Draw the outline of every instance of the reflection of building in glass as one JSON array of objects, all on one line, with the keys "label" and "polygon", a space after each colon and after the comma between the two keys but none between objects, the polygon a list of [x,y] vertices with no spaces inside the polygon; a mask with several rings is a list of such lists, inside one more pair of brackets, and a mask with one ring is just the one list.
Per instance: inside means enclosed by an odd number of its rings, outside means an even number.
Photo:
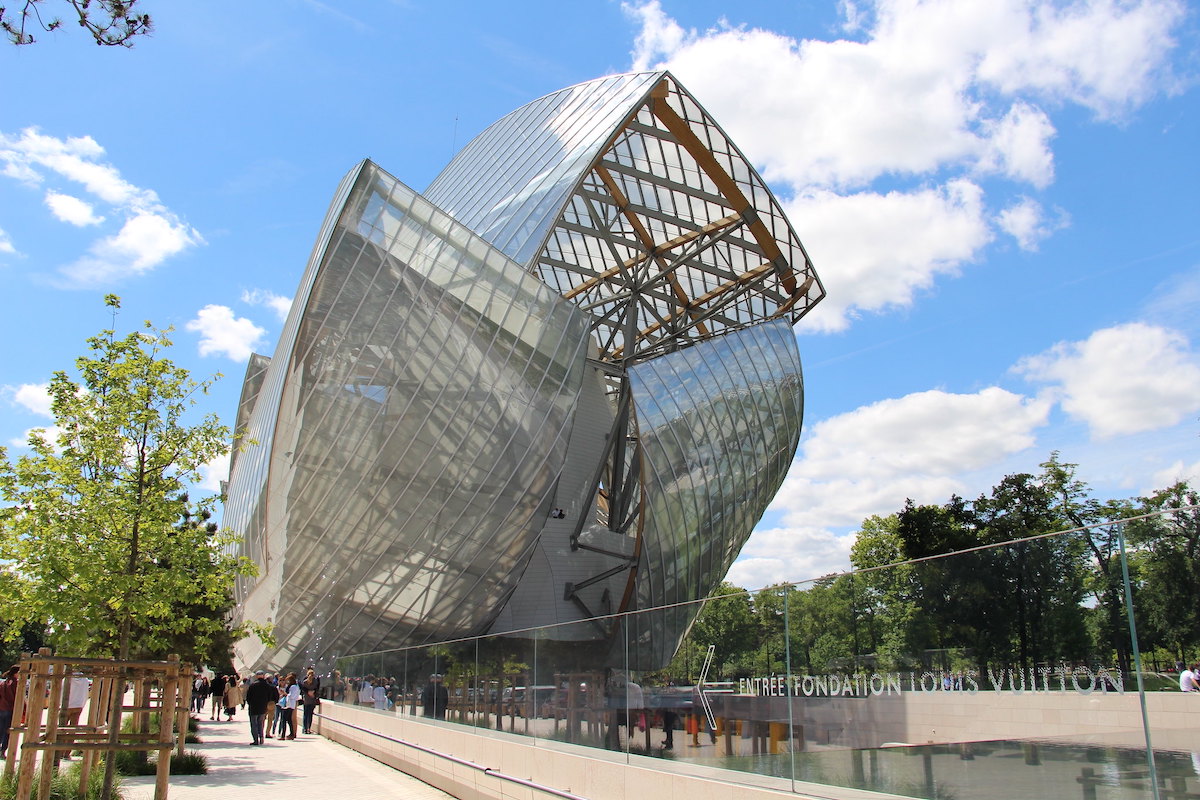
[{"label": "reflection of building in glass", "polygon": [[[421,196],[366,160],[343,179],[300,285],[274,358],[253,357],[235,423],[252,442],[232,462],[226,515],[261,574],[237,586],[238,615],[275,625],[276,648],[251,640],[238,645],[241,663],[273,666],[473,634],[584,620],[595,624],[566,626],[561,637],[604,642],[616,633],[605,614],[702,598],[720,581],[780,484],[797,446],[802,412],[802,374],[791,325],[824,295],[800,243],[764,183],[703,109],[665,72],[607,77],[547,95],[497,121],[467,146]],[[695,608],[655,617],[654,629],[639,637],[645,662],[669,660]]]}]

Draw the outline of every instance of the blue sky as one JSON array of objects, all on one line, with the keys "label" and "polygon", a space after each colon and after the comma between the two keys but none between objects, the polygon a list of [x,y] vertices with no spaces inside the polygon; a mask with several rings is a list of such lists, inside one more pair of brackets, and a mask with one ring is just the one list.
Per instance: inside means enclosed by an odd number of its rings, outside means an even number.
[{"label": "blue sky", "polygon": [[812,577],[845,566],[852,533],[865,516],[899,510],[906,497],[930,504],[986,491],[1007,473],[1035,470],[1056,449],[1103,498],[1135,496],[1184,478],[1200,481],[1200,72],[1197,9],[1176,0],[1043,2],[940,0],[812,0],[731,4],[690,0],[538,2],[375,2],[143,0],[157,27],[131,50],[97,48],[68,25],[31,47],[0,47],[6,99],[0,108],[0,276],[9,298],[0,317],[0,441],[18,452],[27,429],[48,424],[44,382],[83,351],[83,339],[111,323],[100,298],[111,291],[123,297],[120,328],[148,320],[175,327],[176,359],[198,375],[225,374],[204,407],[231,422],[248,353],[270,352],[337,180],[367,156],[420,191],[459,148],[496,118],[550,91],[613,72],[665,66],[705,105],[777,191],[828,290],[828,298],[796,329],[807,378],[805,431],[790,476],[729,576],[745,587]]}]

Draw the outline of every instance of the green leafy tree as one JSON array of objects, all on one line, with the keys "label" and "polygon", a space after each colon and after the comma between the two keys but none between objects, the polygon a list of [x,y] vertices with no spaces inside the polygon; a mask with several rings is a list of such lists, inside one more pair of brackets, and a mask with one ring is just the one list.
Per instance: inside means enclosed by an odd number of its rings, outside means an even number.
[{"label": "green leafy tree", "polygon": [[[16,638],[27,620],[45,621],[57,650],[74,655],[122,658],[162,656],[184,639],[193,643],[192,654],[203,655],[226,628],[224,617],[235,576],[253,574],[251,562],[232,556],[233,536],[210,526],[205,515],[215,498],[193,504],[184,490],[199,479],[201,466],[228,451],[230,431],[211,415],[188,425],[187,413],[212,382],[195,382],[186,370],[164,357],[171,344],[168,333],[146,326],[122,338],[110,329],[88,340],[89,354],[77,359],[78,381],[59,371],[49,381],[55,432],[34,432],[29,439],[30,452],[13,463],[0,451],[0,495],[8,505],[0,511],[0,544],[7,570],[0,588],[6,607],[21,609],[24,617],[4,619],[6,639]],[[115,315],[120,300],[111,294],[105,299]]]},{"label": "green leafy tree", "polygon": [[[149,14],[134,10],[139,0],[65,0],[79,25],[89,33],[97,45],[132,47],[134,38],[152,32],[152,22]],[[18,0],[19,11],[10,11],[6,6],[0,6],[0,28],[14,45],[33,44],[36,40],[31,31],[36,28],[49,32],[59,29],[63,23],[61,17],[44,17],[42,11],[44,0]]]},{"label": "green leafy tree", "polygon": [[941,655],[941,663],[932,666],[950,668],[946,655],[953,649],[963,647],[972,640],[974,618],[979,599],[989,593],[981,583],[987,576],[981,565],[979,552],[960,553],[982,544],[976,516],[970,506],[958,496],[953,496],[945,506],[917,505],[909,501],[898,515],[896,534],[901,541],[904,555],[909,559],[928,559],[912,566],[913,598],[919,603],[925,623],[919,627],[924,638],[924,649]]},{"label": "green leafy tree", "polygon": [[1129,671],[1131,657],[1128,625],[1126,621],[1119,547],[1119,532],[1121,520],[1133,514],[1132,505],[1123,501],[1101,502],[1092,497],[1086,483],[1076,477],[1077,465],[1060,461],[1058,452],[1053,452],[1049,460],[1042,464],[1041,484],[1056,497],[1052,508],[1060,515],[1062,528],[1081,528],[1076,537],[1084,544],[1091,566],[1085,577],[1085,588],[1096,600],[1095,618],[1100,658],[1114,654],[1122,670]]},{"label": "green leafy tree", "polygon": [[1136,514],[1168,512],[1157,516],[1129,522],[1127,528],[1129,541],[1137,550],[1141,578],[1137,602],[1139,642],[1142,646],[1159,644],[1168,649],[1176,661],[1192,661],[1200,644],[1200,609],[1196,606],[1200,593],[1200,509],[1200,494],[1183,481],[1178,483],[1140,499]]},{"label": "green leafy tree", "polygon": [[920,665],[922,652],[931,636],[931,617],[921,608],[920,566],[904,563],[904,544],[899,535],[899,518],[896,513],[885,517],[876,515],[864,520],[851,549],[850,560],[856,571],[855,577],[860,607],[870,633],[869,648],[875,653],[878,666],[887,669],[909,669]]},{"label": "green leafy tree", "polygon": [[789,596],[798,590],[789,585],[777,584],[759,590],[753,597],[753,611],[756,623],[755,644],[748,653],[748,661],[744,670],[755,675],[769,675],[787,672],[787,643],[785,635],[788,625],[785,617]]},{"label": "green leafy tree", "polygon": [[794,664],[804,664],[807,672],[843,671],[855,667],[865,650],[857,604],[858,590],[850,575],[824,577],[815,581],[810,588],[801,593],[803,600],[789,608],[789,625],[792,635],[791,646]]},{"label": "green leafy tree", "polygon": [[[1085,552],[1079,536],[1032,538],[1063,527],[1063,519],[1056,509],[1054,486],[1027,472],[1005,476],[989,496],[981,496],[973,505],[982,543],[1014,542],[1003,547],[971,555],[981,570],[973,585],[982,590],[969,598],[967,623],[976,636],[971,644],[982,668],[993,661],[1007,661],[1026,668],[1040,662],[1083,659],[1088,653],[1089,646],[1082,603],[1086,573]],[[994,597],[1005,597],[1005,603],[996,603]],[[1008,638],[1015,649],[1009,653]]]}]

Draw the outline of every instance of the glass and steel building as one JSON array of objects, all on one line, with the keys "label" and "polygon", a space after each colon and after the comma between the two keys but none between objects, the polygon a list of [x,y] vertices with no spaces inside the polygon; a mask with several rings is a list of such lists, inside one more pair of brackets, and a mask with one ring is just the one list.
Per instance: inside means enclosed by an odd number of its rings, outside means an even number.
[{"label": "glass and steel building", "polygon": [[[796,234],[762,179],[702,107],[665,71],[607,77],[555,92],[508,114],[471,141],[420,195],[367,160],[343,178],[320,232],[274,356],[250,359],[235,424],[245,443],[232,460],[225,515],[260,574],[236,586],[236,616],[274,625],[275,645],[244,639],[235,653],[241,666],[280,668],[371,650],[563,623],[561,636],[602,651],[618,626],[608,615],[704,598],[721,580],[775,493],[795,453],[802,419],[803,385],[792,324],[823,297],[823,289]],[[666,663],[695,616],[695,605],[655,616],[655,627],[637,638],[641,664]]]}]

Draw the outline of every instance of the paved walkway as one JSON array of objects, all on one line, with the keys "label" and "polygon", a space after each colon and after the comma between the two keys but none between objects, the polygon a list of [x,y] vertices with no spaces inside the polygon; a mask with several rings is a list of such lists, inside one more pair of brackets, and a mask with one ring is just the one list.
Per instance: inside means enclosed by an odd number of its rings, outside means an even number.
[{"label": "paved walkway", "polygon": [[[244,709],[240,709],[233,722],[201,720],[199,734],[202,743],[186,745],[188,749],[202,752],[210,762],[208,774],[171,776],[169,794],[171,800],[259,800],[272,797],[354,798],[358,800],[382,800],[401,797],[407,800],[452,800],[451,796],[410,776],[317,735],[298,734],[294,741],[266,740],[264,746],[251,746],[248,721]],[[155,776],[123,778],[125,800],[153,800]]]}]

